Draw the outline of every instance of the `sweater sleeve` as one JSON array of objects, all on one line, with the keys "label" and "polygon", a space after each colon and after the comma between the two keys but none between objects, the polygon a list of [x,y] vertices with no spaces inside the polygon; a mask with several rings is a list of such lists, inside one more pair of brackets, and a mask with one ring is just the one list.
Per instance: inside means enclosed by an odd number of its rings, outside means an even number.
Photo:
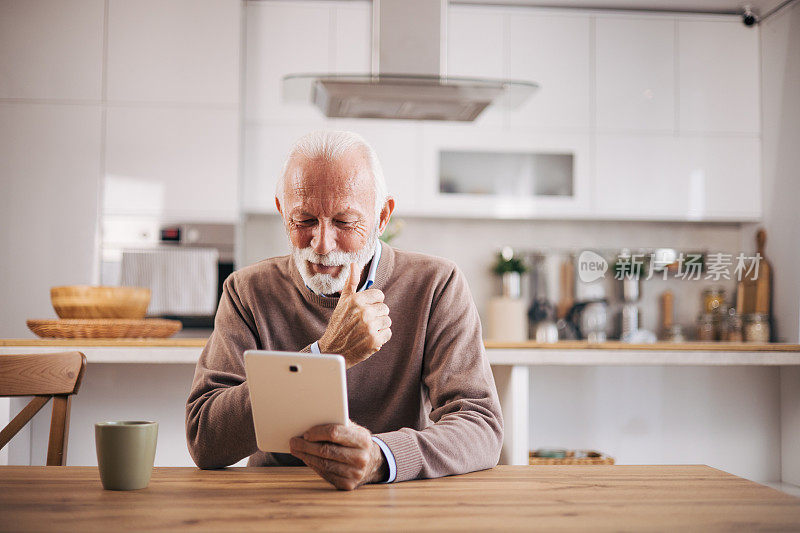
[{"label": "sweater sleeve", "polygon": [[482,341],[480,319],[465,278],[458,268],[454,267],[438,296],[434,295],[426,333],[422,381],[431,405],[430,420],[432,424],[422,430],[405,428],[376,435],[391,449],[397,464],[397,481],[460,474],[493,467],[498,463],[503,437],[503,421],[495,384]]},{"label": "sweater sleeve", "polygon": [[[215,320],[215,327],[198,361],[186,407],[186,431],[188,448],[195,463],[201,468],[220,468],[233,464],[257,451],[257,447],[248,386],[245,372],[243,354],[247,349],[270,349],[269,340],[260,338],[251,312],[237,292],[235,274],[226,279]],[[309,352],[311,346],[307,346],[301,351]]]}]

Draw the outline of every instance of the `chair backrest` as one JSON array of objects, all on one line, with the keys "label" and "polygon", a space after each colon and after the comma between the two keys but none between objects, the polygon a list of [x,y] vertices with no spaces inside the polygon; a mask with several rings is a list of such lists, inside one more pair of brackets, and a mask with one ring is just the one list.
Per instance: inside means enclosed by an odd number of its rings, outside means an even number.
[{"label": "chair backrest", "polygon": [[77,394],[85,371],[86,359],[81,352],[64,352],[39,354],[0,355],[0,397],[21,396],[35,396],[7,426],[0,431],[0,450],[30,421],[30,419],[53,397],[53,405],[47,459],[47,466],[64,466],[66,459],[71,396]]}]

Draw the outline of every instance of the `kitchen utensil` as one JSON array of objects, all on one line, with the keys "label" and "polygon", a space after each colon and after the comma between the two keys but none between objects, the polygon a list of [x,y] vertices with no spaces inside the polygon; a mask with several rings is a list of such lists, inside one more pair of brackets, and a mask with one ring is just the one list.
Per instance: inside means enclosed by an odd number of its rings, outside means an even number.
[{"label": "kitchen utensil", "polygon": [[670,290],[665,290],[661,295],[661,332],[664,337],[666,337],[668,332],[671,330],[674,323],[675,310],[674,305],[674,293]]},{"label": "kitchen utensil", "polygon": [[594,343],[605,342],[607,338],[606,330],[607,324],[607,302],[602,301],[591,302],[587,303],[583,309],[580,315],[581,332],[588,341]]},{"label": "kitchen utensil", "polygon": [[575,276],[574,263],[571,257],[561,262],[560,275],[560,289],[559,301],[556,310],[556,315],[558,319],[564,319],[574,304]]},{"label": "kitchen utensil", "polygon": [[548,302],[544,300],[535,300],[528,313],[529,318],[533,324],[532,336],[538,343],[554,343],[558,341],[558,329],[553,317],[554,313],[552,305]]},{"label": "kitchen utensil", "polygon": [[766,260],[765,247],[767,235],[765,229],[761,229],[756,233],[757,251],[761,258],[758,277],[756,282],[755,295],[755,308],[753,312],[764,315],[769,315],[771,311],[771,287],[772,269],[770,263]]},{"label": "kitchen utensil", "polygon": [[50,289],[51,302],[58,316],[63,319],[97,319],[106,318],[129,319],[141,319],[145,316],[151,297],[150,289],[137,287],[97,286],[75,285],[54,287]]},{"label": "kitchen utensil", "polygon": [[29,319],[27,323],[28,328],[40,337],[53,338],[164,338],[169,337],[178,332],[182,327],[181,322],[173,320],[155,319],[79,319],[43,320]]},{"label": "kitchen utensil", "polygon": [[737,295],[737,312],[742,316],[755,313],[769,315],[771,308],[771,290],[772,268],[765,255],[765,247],[767,235],[765,230],[761,229],[756,233],[756,248],[761,257],[758,267],[758,274],[754,280],[753,275],[742,271],[742,279],[738,282]]},{"label": "kitchen utensil", "polygon": [[622,308],[621,315],[621,334],[620,339],[624,341],[629,338],[638,330],[639,324],[639,310],[635,303],[625,303]]},{"label": "kitchen utensil", "polygon": [[640,296],[640,280],[638,274],[631,277],[626,277],[621,281],[623,300],[630,303],[637,302]]}]

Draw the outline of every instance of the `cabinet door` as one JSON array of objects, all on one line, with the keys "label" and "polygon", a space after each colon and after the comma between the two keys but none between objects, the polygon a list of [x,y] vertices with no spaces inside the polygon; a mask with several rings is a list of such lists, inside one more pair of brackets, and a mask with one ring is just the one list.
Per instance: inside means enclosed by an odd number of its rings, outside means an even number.
[{"label": "cabinet door", "polygon": [[534,14],[525,9],[508,9],[508,78],[538,82],[541,88],[530,97],[521,108],[509,112],[509,122],[511,126],[553,131],[588,131],[590,127],[591,75],[590,55],[591,51],[590,16],[578,15]]},{"label": "cabinet door", "polygon": [[277,1],[273,2],[252,2],[247,5],[246,42],[246,118],[249,122],[267,120],[318,121],[321,126],[324,117],[319,110],[308,102],[283,103],[283,75],[294,73],[324,73],[333,71],[335,54],[332,44],[331,19],[332,8],[328,2],[301,2]]},{"label": "cabinet door", "polygon": [[740,221],[757,220],[762,216],[760,169],[760,142],[757,137],[709,136],[694,136],[679,139],[679,174],[685,176],[690,191],[687,218],[694,220],[729,220]]},{"label": "cabinet door", "polygon": [[[452,6],[448,9],[447,32],[447,63],[446,72],[448,76],[474,78],[490,78],[499,79],[504,77],[504,10],[478,6]],[[503,110],[492,106],[483,111],[474,124],[480,126],[501,125],[503,117]]]},{"label": "cabinet door", "polygon": [[644,136],[606,134],[597,136],[595,201],[597,214],[602,217],[656,220],[756,220],[761,213],[759,141],[754,137],[704,137]]},{"label": "cabinet door", "polygon": [[236,222],[238,215],[238,138],[239,124],[237,111],[209,109],[110,107],[108,113],[104,209],[107,214],[121,215],[132,214],[157,216],[164,220],[188,219],[227,222]]},{"label": "cabinet door", "polygon": [[759,53],[758,27],[745,27],[737,16],[723,19],[679,20],[679,127],[681,131],[694,132],[732,132],[757,134],[760,130]]},{"label": "cabinet door", "polygon": [[90,100],[100,100],[102,90],[104,5],[102,0],[42,0],[35,2],[19,1],[15,2],[9,1],[0,2],[0,98],[28,98]]},{"label": "cabinet door", "polygon": [[173,0],[166,2],[159,0],[109,0],[108,5],[108,51],[107,68],[108,100],[113,101],[207,103],[236,105],[239,100],[239,84],[241,3],[235,0]]},{"label": "cabinet door", "polygon": [[595,212],[602,217],[646,219],[680,219],[685,216],[691,203],[688,197],[690,193],[688,182],[678,172],[679,142],[673,135],[658,135],[604,134],[596,136],[596,161]]},{"label": "cabinet door", "polygon": [[334,52],[334,69],[336,73],[345,74],[363,74],[371,72],[371,10],[369,2],[348,2],[344,4],[337,4],[333,11],[333,15],[335,19]]},{"label": "cabinet door", "polygon": [[613,17],[598,17],[596,21],[596,80],[597,130],[628,131],[653,131],[672,132],[675,127],[675,19],[662,17],[655,18]]},{"label": "cabinet door", "polygon": [[285,161],[292,146],[299,137],[311,131],[305,124],[248,124],[244,132],[244,177],[242,199],[242,210],[246,213],[258,213],[277,214],[275,203],[275,189]]}]

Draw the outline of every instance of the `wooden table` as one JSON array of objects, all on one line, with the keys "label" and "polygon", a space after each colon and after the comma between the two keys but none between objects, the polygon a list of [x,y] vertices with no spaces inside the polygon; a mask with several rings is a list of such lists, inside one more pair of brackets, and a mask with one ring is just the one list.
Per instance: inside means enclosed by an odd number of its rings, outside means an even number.
[{"label": "wooden table", "polygon": [[34,530],[85,531],[191,529],[214,530],[268,530],[411,531],[456,530],[461,531],[554,529],[631,530],[800,530],[800,499],[706,466],[501,466],[491,470],[447,478],[382,485],[365,486],[353,492],[337,492],[306,468],[235,468],[207,472],[192,468],[156,468],[148,489],[129,492],[103,491],[95,467],[0,467],[0,531]]}]

